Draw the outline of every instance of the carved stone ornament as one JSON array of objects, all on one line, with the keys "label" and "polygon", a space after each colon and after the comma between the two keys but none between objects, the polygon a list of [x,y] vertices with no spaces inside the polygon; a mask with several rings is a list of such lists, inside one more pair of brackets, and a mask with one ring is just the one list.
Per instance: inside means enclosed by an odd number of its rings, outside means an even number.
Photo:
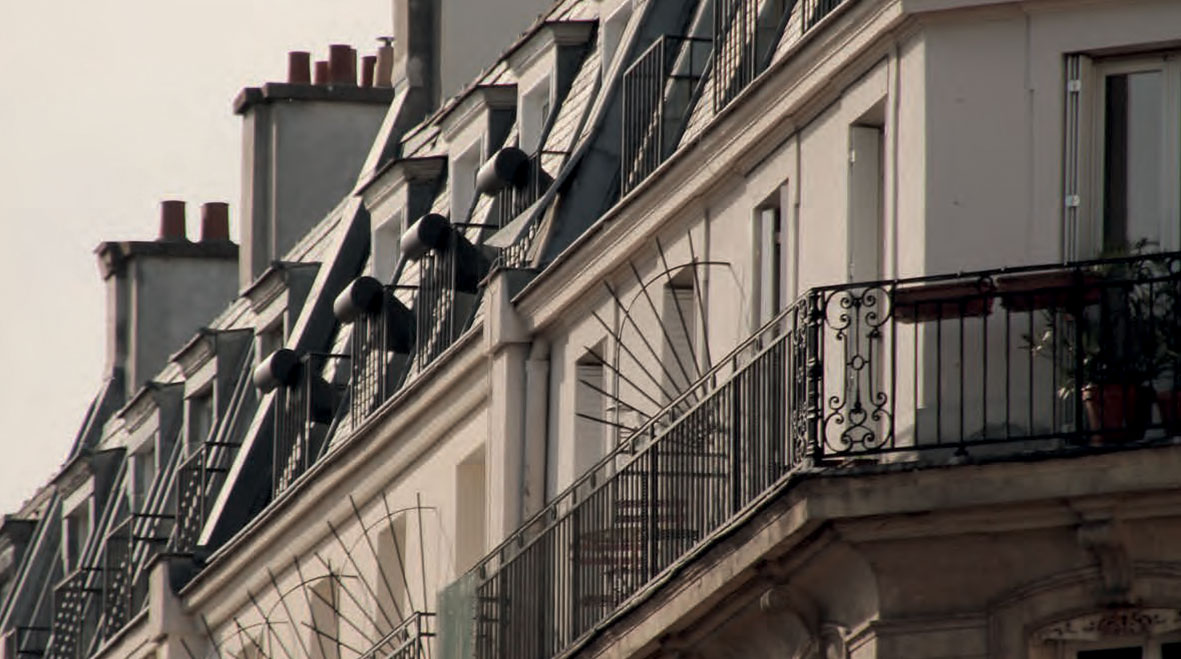
[{"label": "carved stone ornament", "polygon": [[1158,608],[1149,609],[1137,608],[1121,608],[1077,617],[1050,625],[1035,633],[1035,640],[1042,642],[1059,641],[1082,642],[1099,640],[1116,637],[1144,637],[1161,635],[1181,630],[1181,610]]}]

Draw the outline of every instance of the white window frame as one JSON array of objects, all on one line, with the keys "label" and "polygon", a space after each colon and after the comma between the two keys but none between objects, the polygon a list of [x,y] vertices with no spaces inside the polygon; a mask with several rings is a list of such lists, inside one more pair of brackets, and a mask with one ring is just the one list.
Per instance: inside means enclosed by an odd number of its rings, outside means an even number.
[{"label": "white window frame", "polygon": [[383,283],[390,283],[399,255],[399,241],[404,231],[402,211],[395,211],[393,215],[382,222],[375,224],[372,237],[372,273],[374,277]]},{"label": "white window frame", "polygon": [[466,222],[476,200],[475,176],[484,160],[482,140],[476,140],[457,152],[450,160],[449,166],[450,190],[450,206],[451,222]]},{"label": "white window frame", "polygon": [[519,106],[521,110],[518,114],[518,143],[521,150],[528,154],[533,154],[542,147],[545,126],[553,106],[551,77],[547,75],[521,95]]},{"label": "white window frame", "polygon": [[1106,81],[1108,76],[1153,71],[1162,72],[1162,114],[1166,121],[1162,129],[1164,149],[1161,166],[1161,205],[1166,210],[1160,229],[1160,243],[1152,249],[1164,251],[1181,249],[1181,155],[1181,50],[1096,59],[1078,55],[1068,57],[1066,139],[1064,181],[1064,221],[1066,257],[1084,259],[1098,256],[1104,249],[1104,207],[1106,132]]}]

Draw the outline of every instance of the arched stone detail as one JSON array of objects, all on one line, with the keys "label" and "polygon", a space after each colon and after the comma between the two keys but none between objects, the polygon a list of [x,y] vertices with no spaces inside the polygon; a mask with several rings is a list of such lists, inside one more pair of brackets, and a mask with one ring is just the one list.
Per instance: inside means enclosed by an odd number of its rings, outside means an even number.
[{"label": "arched stone detail", "polygon": [[1013,588],[990,609],[990,657],[1042,659],[1057,657],[1056,649],[1061,643],[1097,641],[1106,638],[1146,637],[1181,630],[1181,571],[1132,562],[1130,584],[1132,592],[1148,594],[1137,601],[1117,606],[1104,601],[1103,595],[1110,580],[1099,566],[1065,571]]}]

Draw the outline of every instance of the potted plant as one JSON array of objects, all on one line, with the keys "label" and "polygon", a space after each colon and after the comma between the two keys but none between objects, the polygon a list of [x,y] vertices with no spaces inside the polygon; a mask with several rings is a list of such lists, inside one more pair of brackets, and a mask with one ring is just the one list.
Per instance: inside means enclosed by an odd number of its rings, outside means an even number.
[{"label": "potted plant", "polygon": [[1094,433],[1089,437],[1092,444],[1121,443],[1141,439],[1151,420],[1154,381],[1160,376],[1162,359],[1160,326],[1157,320],[1162,302],[1154,286],[1145,286],[1141,263],[1129,261],[1094,268],[1092,277],[1076,279],[1089,289],[1071,296],[1079,303],[1072,309],[1043,310],[1045,328],[1035,341],[1029,341],[1029,346],[1039,356],[1056,358],[1062,384],[1059,393],[1063,399],[1077,394],[1082,405],[1087,427]]}]

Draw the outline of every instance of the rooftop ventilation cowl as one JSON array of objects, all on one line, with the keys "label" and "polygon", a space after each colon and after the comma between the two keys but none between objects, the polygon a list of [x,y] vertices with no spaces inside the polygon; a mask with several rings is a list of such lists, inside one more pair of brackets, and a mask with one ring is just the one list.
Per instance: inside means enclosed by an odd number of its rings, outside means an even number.
[{"label": "rooftop ventilation cowl", "polygon": [[499,149],[479,170],[476,179],[476,188],[482,195],[493,195],[510,186],[521,187],[526,183],[528,155],[517,147],[510,146]]},{"label": "rooftop ventilation cowl", "polygon": [[260,363],[253,371],[252,380],[256,387],[263,393],[269,393],[281,386],[289,386],[295,384],[300,376],[301,368],[300,358],[292,349],[283,348],[276,351]]},{"label": "rooftop ventilation cowl", "polygon": [[429,213],[418,220],[406,230],[400,241],[400,248],[404,258],[411,260],[421,259],[427,252],[433,249],[440,251],[445,250],[452,232],[452,227],[446,218],[436,213]]}]

